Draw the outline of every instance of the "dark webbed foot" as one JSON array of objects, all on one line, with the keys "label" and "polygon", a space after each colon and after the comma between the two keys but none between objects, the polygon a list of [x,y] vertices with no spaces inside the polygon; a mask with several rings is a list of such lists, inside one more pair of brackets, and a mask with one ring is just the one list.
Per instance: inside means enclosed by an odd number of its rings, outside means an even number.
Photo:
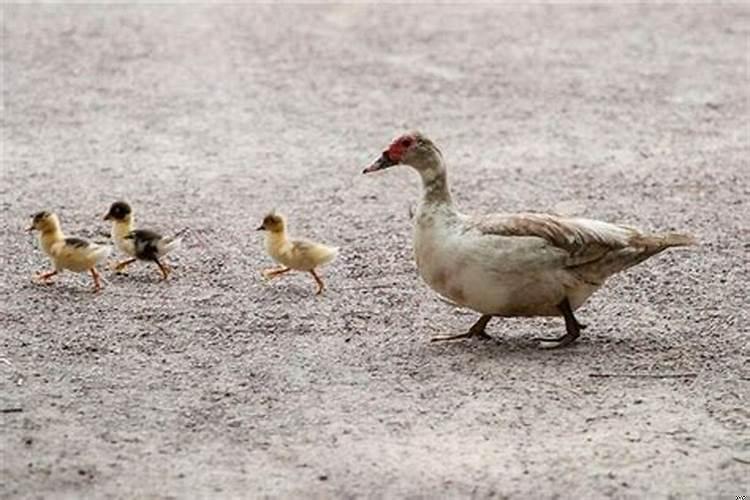
[{"label": "dark webbed foot", "polygon": [[468,332],[456,335],[435,337],[431,339],[431,342],[436,342],[449,341],[470,338],[475,338],[483,340],[492,340],[492,337],[486,333],[485,328],[492,316],[490,315],[483,315],[469,330]]},{"label": "dark webbed foot", "polygon": [[580,335],[580,331],[588,327],[578,322],[574,315],[567,298],[565,298],[558,306],[564,318],[566,327],[566,334],[557,338],[536,338],[535,340],[541,342],[541,347],[547,349],[553,349],[565,347],[573,343]]}]

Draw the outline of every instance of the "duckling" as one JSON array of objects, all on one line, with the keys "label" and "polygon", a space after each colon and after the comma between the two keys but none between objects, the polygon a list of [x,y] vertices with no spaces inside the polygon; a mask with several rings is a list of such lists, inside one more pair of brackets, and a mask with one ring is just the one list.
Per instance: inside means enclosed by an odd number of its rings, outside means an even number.
[{"label": "duckling", "polygon": [[265,248],[267,252],[282,267],[262,271],[263,276],[269,279],[279,276],[292,270],[306,271],[312,275],[317,285],[316,295],[321,294],[325,288],[325,284],[317,273],[316,268],[333,261],[337,255],[339,249],[307,240],[301,239],[289,240],[286,229],[286,220],[284,216],[276,213],[270,213],[264,217],[262,223],[256,230],[261,231],[266,231]]},{"label": "duckling", "polygon": [[61,229],[57,214],[45,211],[41,211],[34,215],[31,226],[27,229],[28,233],[34,230],[40,231],[39,240],[44,251],[50,258],[54,266],[54,270],[36,275],[36,279],[46,284],[54,276],[66,269],[75,272],[90,272],[94,282],[94,292],[98,292],[101,288],[100,275],[95,266],[105,260],[111,251],[111,247],[99,245],[81,238],[65,237]]},{"label": "duckling", "polygon": [[181,231],[170,237],[164,237],[154,231],[143,229],[135,229],[135,223],[132,209],[129,204],[123,201],[117,201],[112,204],[104,219],[112,221],[111,237],[119,251],[131,257],[116,264],[113,269],[118,273],[137,260],[145,260],[155,262],[162,275],[162,279],[166,280],[171,272],[171,268],[159,259],[178,247],[181,243]]},{"label": "duckling", "polygon": [[560,337],[540,339],[544,348],[564,347],[574,342],[585,327],[573,314],[610,277],[671,247],[687,246],[695,243],[693,236],[677,233],[650,234],[629,226],[582,218],[539,213],[469,215],[459,212],[454,203],[448,186],[447,167],[440,149],[420,132],[410,132],[399,137],[363,172],[367,174],[401,165],[411,166],[422,179],[422,199],[416,214],[413,238],[417,270],[426,283],[449,302],[478,312],[481,316],[468,332],[434,339],[435,341],[468,338],[489,339],[485,329],[492,317],[542,316],[563,316],[567,332]]}]

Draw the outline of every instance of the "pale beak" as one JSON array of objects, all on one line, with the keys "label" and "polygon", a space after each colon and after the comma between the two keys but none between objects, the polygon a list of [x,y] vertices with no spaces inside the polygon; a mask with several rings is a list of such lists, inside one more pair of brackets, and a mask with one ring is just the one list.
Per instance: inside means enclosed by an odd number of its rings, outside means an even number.
[{"label": "pale beak", "polygon": [[107,214],[103,217],[104,218],[102,219],[106,221],[111,219],[109,212],[108,214]]},{"label": "pale beak", "polygon": [[265,225],[260,225],[257,229],[256,227],[256,231],[261,231],[267,229],[263,226]]},{"label": "pale beak", "polygon": [[389,155],[387,151],[384,151],[380,157],[373,163],[369,166],[363,170],[363,174],[367,174],[388,168],[398,164],[398,162],[392,160]]},{"label": "pale beak", "polygon": [[34,230],[34,226],[32,225],[27,228],[26,228],[25,232],[29,233],[33,231]]}]

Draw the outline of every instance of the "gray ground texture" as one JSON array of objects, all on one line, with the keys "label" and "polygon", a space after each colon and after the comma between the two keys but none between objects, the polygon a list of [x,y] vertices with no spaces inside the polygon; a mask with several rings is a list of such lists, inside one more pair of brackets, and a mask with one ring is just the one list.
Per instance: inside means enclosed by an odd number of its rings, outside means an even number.
[{"label": "gray ground texture", "polygon": [[[262,6],[3,6],[3,69],[0,306],[0,498],[396,497],[729,498],[750,493],[750,384],[747,283],[749,238],[748,127],[750,7],[744,6]],[[537,210],[577,214],[654,229],[695,233],[701,246],[667,252],[611,280],[577,315],[590,327],[572,348],[556,351],[540,350],[533,337],[563,333],[562,319],[496,319],[488,330],[498,340],[430,344],[431,336],[465,331],[477,316],[442,303],[418,278],[413,260],[409,211],[420,195],[417,176],[406,167],[367,177],[359,172],[395,135],[413,127],[438,142],[449,163],[453,193],[464,212]],[[108,226],[100,219],[111,202],[122,197],[133,204],[142,225],[166,231],[191,228],[183,248],[170,258],[176,273],[164,284],[153,266],[137,263],[126,278],[107,271],[104,292],[91,295],[88,276],[67,274],[48,287],[32,284],[31,275],[49,266],[35,239],[22,231],[40,208],[57,211],[67,233],[107,241]],[[330,289],[316,298],[310,276],[296,274],[266,284],[258,272],[271,264],[254,229],[272,207],[289,214],[292,232],[343,247],[339,260],[323,271]]]}]

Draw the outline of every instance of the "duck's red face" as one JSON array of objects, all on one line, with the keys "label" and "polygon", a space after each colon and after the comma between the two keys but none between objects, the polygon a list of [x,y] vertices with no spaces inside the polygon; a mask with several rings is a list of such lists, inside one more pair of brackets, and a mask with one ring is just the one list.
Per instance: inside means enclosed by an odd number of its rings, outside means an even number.
[{"label": "duck's red face", "polygon": [[410,134],[405,134],[394,140],[391,144],[373,164],[363,170],[365,174],[381,170],[400,164],[403,160],[406,154],[417,142],[415,137]]}]

